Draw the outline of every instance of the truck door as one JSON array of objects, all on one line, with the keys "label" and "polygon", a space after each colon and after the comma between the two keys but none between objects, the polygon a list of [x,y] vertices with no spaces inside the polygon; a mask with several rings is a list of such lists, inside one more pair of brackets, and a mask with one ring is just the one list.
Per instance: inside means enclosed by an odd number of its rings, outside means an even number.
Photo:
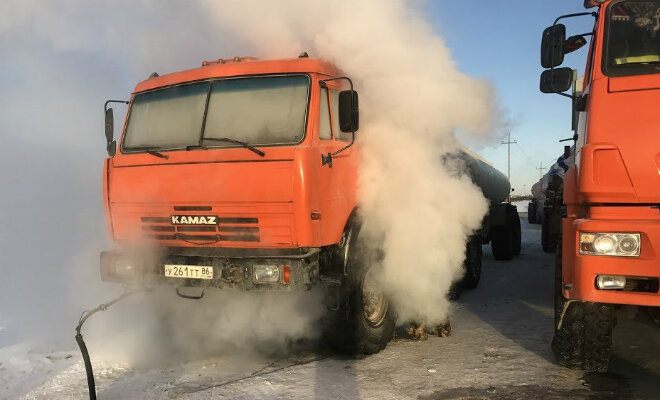
[{"label": "truck door", "polygon": [[[347,219],[355,205],[356,198],[357,159],[357,149],[353,146],[333,156],[331,165],[327,164],[320,168],[320,180],[319,184],[321,208],[321,239],[324,244],[330,244],[337,243],[340,237]],[[352,133],[342,133],[339,128],[338,103],[339,92],[341,88],[338,82],[328,82],[326,86],[322,86],[320,91],[319,112],[319,139],[321,151],[325,155],[334,153],[350,144]],[[322,163],[321,157],[318,163]]]}]

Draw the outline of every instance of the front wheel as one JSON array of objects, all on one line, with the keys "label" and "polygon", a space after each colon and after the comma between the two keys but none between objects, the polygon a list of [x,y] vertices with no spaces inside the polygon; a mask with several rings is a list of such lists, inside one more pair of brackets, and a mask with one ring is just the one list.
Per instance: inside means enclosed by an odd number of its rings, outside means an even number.
[{"label": "front wheel", "polygon": [[370,257],[366,259],[361,256],[367,251],[354,251],[357,243],[351,241],[345,245],[352,246],[348,248],[349,276],[342,279],[340,304],[337,310],[328,312],[326,320],[325,339],[331,346],[345,353],[352,354],[374,354],[385,348],[393,336],[396,322],[396,316],[393,306],[379,285],[377,279],[377,275],[380,264],[379,257]]},{"label": "front wheel", "polygon": [[463,288],[468,289],[475,289],[478,285],[480,278],[482,266],[482,246],[481,241],[477,238],[472,238],[467,242],[466,255],[464,263],[465,274],[462,281]]},{"label": "front wheel", "polygon": [[594,372],[607,372],[612,351],[613,311],[612,305],[608,304],[566,300],[563,296],[562,289],[561,239],[559,241],[556,258],[554,299],[555,298],[554,336],[552,341],[551,348],[559,364],[566,367]]}]

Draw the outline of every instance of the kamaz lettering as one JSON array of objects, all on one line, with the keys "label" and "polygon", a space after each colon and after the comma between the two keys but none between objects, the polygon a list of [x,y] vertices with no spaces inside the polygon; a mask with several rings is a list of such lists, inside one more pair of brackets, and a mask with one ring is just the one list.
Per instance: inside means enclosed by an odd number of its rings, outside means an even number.
[{"label": "kamaz lettering", "polygon": [[171,224],[174,225],[217,225],[217,216],[201,216],[171,215]]}]

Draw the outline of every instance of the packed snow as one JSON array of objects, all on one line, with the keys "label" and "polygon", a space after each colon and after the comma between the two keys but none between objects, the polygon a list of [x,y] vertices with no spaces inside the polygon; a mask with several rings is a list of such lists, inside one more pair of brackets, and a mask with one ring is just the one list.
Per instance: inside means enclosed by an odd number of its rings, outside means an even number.
[{"label": "packed snow", "polygon": [[[274,355],[229,351],[209,357],[198,357],[170,364],[116,363],[102,357],[101,343],[88,341],[96,376],[99,399],[254,399],[411,399],[499,399],[522,398],[555,399],[598,399],[654,398],[660,391],[660,337],[657,326],[640,312],[630,308],[620,309],[618,326],[615,331],[615,355],[610,374],[592,375],[559,367],[554,361],[549,349],[552,330],[552,293],[553,255],[541,252],[539,225],[528,225],[523,219],[523,245],[521,257],[509,262],[494,261],[488,246],[484,246],[484,268],[479,288],[464,294],[452,307],[452,336],[445,338],[434,337],[426,341],[395,340],[381,353],[367,357],[349,358],[338,355],[313,342],[296,343],[286,352]],[[38,344],[23,343],[16,337],[11,345],[8,340],[10,327],[5,325],[0,335],[0,399],[81,399],[87,396],[85,370],[74,340],[67,348],[45,349]],[[136,297],[125,301],[136,303],[144,300]],[[109,316],[102,313],[93,317],[100,320]],[[131,329],[125,326],[116,326],[117,330]]]}]

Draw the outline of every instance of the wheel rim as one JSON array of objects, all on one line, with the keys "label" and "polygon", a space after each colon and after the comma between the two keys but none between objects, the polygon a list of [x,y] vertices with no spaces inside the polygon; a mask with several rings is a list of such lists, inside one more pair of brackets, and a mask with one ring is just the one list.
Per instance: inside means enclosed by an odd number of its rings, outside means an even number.
[{"label": "wheel rim", "polygon": [[365,275],[362,285],[362,290],[363,312],[365,320],[372,326],[376,327],[382,324],[386,316],[389,307],[389,303],[383,291],[379,288],[377,286],[372,273],[373,269],[369,269]]}]

